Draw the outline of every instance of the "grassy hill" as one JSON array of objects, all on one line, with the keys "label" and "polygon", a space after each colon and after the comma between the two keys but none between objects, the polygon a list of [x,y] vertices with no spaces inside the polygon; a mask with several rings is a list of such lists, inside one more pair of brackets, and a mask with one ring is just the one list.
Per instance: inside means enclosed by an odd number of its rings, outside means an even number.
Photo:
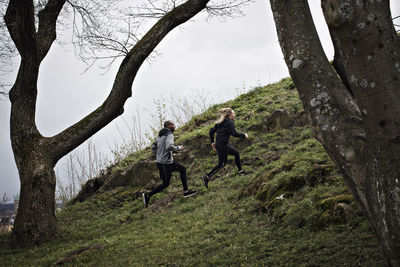
[{"label": "grassy hill", "polygon": [[[175,174],[168,189],[152,198],[148,209],[143,208],[140,191],[149,189],[160,181],[149,149],[133,154],[109,171],[106,175],[97,178],[99,185],[93,188],[93,180],[86,185],[86,192],[97,191],[82,198],[74,204],[69,206],[57,215],[62,232],[61,236],[42,246],[23,249],[11,249],[7,242],[7,235],[0,235],[0,266],[49,265],[56,263],[69,265],[114,266],[288,266],[379,266],[383,263],[377,240],[335,167],[318,141],[314,139],[307,125],[301,103],[291,79],[285,79],[278,83],[255,89],[229,102],[214,106],[204,113],[196,117],[175,132],[176,144],[183,144],[186,150],[175,158],[187,167],[189,187],[200,189],[198,195],[187,199],[183,198],[179,177]],[[215,176],[206,190],[203,186],[200,177],[214,166],[217,160],[216,153],[209,148],[208,131],[215,120],[217,109],[227,106],[234,108],[237,115],[235,123],[237,130],[248,133],[250,138],[245,140],[231,139],[231,143],[240,150],[244,169],[250,173],[245,176],[239,176],[231,157],[228,165]]]}]

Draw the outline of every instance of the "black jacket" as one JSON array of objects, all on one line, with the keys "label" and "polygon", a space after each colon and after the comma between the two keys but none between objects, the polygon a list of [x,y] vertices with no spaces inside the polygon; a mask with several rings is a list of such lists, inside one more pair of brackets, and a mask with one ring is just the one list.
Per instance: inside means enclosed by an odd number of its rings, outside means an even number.
[{"label": "black jacket", "polygon": [[215,133],[217,133],[216,142],[216,146],[223,145],[227,145],[229,141],[229,139],[231,135],[235,137],[241,138],[245,138],[245,136],[243,133],[239,133],[235,130],[234,126],[234,122],[231,119],[227,118],[224,121],[219,124],[215,124],[215,126],[214,127],[210,129],[209,134],[211,143],[214,143],[214,137]]}]

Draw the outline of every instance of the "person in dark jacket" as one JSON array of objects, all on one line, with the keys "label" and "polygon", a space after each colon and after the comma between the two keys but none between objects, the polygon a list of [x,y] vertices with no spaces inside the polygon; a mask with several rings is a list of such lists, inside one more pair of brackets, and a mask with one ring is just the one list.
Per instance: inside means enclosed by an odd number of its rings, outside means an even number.
[{"label": "person in dark jacket", "polygon": [[176,171],[180,172],[180,176],[183,187],[184,194],[183,192],[184,197],[189,197],[197,194],[197,190],[189,190],[187,184],[186,168],[182,165],[177,162],[173,159],[172,152],[178,151],[183,149],[183,146],[175,146],[173,133],[175,130],[175,124],[171,121],[167,121],[164,123],[164,127],[159,133],[156,142],[154,142],[152,146],[152,150],[156,152],[156,156],[157,168],[159,169],[160,177],[163,182],[148,193],[142,193],[142,196],[145,207],[147,207],[151,196],[155,194],[160,192],[169,186],[172,172]]},{"label": "person in dark jacket", "polygon": [[[217,151],[218,155],[218,164],[208,173],[202,176],[202,179],[206,188],[208,188],[208,184],[211,177],[221,169],[224,167],[227,161],[228,155],[234,155],[236,165],[238,169],[240,175],[246,174],[242,168],[240,160],[240,155],[239,151],[229,144],[229,140],[231,135],[235,137],[242,138],[248,138],[248,134],[239,133],[235,130],[233,121],[235,117],[235,111],[231,108],[223,108],[218,111],[220,117],[213,128],[211,128],[209,132],[211,144],[213,149]],[[217,134],[215,143],[214,141],[214,137],[215,133]]]}]

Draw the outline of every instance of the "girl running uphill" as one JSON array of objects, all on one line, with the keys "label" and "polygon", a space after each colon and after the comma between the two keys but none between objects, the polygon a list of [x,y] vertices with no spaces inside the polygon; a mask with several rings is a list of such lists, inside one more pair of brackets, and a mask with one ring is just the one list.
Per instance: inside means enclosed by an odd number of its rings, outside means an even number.
[{"label": "girl running uphill", "polygon": [[[211,128],[209,134],[213,149],[217,151],[218,155],[218,163],[210,172],[206,174],[202,177],[205,187],[208,188],[208,184],[212,176],[225,166],[227,159],[228,155],[234,155],[236,165],[239,171],[240,175],[246,174],[245,173],[241,166],[240,158],[240,154],[238,150],[228,144],[231,135],[235,137],[242,138],[248,138],[248,135],[246,134],[236,132],[233,121],[235,117],[235,111],[231,108],[223,108],[218,111],[220,118],[216,122],[215,126]],[[214,143],[214,136],[217,132],[216,141]]]}]

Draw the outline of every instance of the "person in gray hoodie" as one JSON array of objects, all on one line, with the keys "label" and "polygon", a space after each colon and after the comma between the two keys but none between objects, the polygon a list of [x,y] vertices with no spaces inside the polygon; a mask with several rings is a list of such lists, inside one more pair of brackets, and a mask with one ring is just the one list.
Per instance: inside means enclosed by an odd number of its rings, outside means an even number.
[{"label": "person in gray hoodie", "polygon": [[175,171],[179,171],[181,180],[183,187],[184,194],[183,192],[184,197],[189,197],[197,194],[197,190],[189,190],[187,184],[186,168],[182,165],[173,159],[172,153],[183,149],[183,146],[174,146],[174,137],[173,133],[175,130],[175,124],[171,121],[167,121],[164,123],[164,127],[159,133],[156,142],[154,142],[152,146],[152,150],[156,152],[156,161],[162,183],[156,187],[149,193],[142,193],[142,196],[145,207],[147,207],[151,196],[155,194],[160,192],[169,186],[172,172]]}]

